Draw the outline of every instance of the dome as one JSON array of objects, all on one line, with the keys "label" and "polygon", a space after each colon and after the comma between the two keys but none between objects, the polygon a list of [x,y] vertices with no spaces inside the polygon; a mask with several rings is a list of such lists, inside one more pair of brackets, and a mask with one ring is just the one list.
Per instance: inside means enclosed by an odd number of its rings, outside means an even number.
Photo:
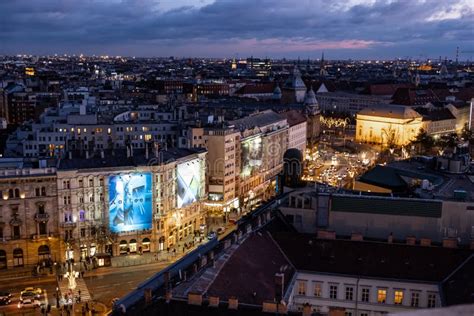
[{"label": "dome", "polygon": [[289,148],[284,154],[284,160],[296,160],[302,162],[303,160],[303,156],[300,150],[295,148]]}]

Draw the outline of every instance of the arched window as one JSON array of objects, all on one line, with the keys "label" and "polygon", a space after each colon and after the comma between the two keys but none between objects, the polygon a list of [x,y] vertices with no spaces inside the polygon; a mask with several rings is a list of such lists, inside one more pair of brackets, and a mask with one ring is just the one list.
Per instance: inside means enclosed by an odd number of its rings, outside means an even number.
[{"label": "arched window", "polygon": [[150,252],[150,239],[148,238],[144,238],[142,241],[142,252]]},{"label": "arched window", "polygon": [[119,253],[122,255],[127,253],[127,250],[128,246],[127,241],[123,240],[120,241],[119,249]]},{"label": "arched window", "polygon": [[38,256],[40,261],[49,259],[50,257],[50,250],[49,246],[45,245],[41,245],[38,249]]},{"label": "arched window", "polygon": [[8,193],[9,191],[9,198],[14,198],[14,190],[13,189],[9,189]]},{"label": "arched window", "polygon": [[46,187],[41,187],[41,194],[42,196],[46,196],[47,195],[46,192]]},{"label": "arched window", "polygon": [[23,251],[21,248],[17,248],[13,250],[13,252],[14,264],[13,262],[14,267],[21,267],[24,265],[23,256]]}]

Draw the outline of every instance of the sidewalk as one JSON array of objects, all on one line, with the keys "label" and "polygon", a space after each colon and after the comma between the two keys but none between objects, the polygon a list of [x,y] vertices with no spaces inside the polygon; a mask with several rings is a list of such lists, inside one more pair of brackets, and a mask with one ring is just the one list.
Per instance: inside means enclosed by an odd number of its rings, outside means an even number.
[{"label": "sidewalk", "polygon": [[[101,303],[89,301],[90,302],[83,302],[74,304],[74,313],[70,309],[70,315],[79,316],[85,315],[92,316],[103,316],[107,315],[109,311],[105,305]],[[49,315],[54,316],[64,315],[68,315],[66,310],[63,308],[57,309],[54,307]],[[90,307],[89,308],[89,312],[87,314],[87,310],[86,306]]]}]

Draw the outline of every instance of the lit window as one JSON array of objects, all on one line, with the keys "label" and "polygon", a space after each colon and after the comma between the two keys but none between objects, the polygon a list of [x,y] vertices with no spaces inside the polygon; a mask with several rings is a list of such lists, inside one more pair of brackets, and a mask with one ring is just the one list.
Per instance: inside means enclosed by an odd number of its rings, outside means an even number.
[{"label": "lit window", "polygon": [[322,291],[322,284],[318,282],[319,283],[314,283],[314,296],[317,297],[321,297]]},{"label": "lit window", "polygon": [[396,304],[401,305],[403,302],[403,293],[404,295],[403,291],[399,290],[395,290],[394,297],[394,304]]},{"label": "lit window", "polygon": [[377,296],[377,302],[380,303],[385,303],[386,301],[386,296],[387,292],[386,289],[378,289]]},{"label": "lit window", "polygon": [[429,294],[428,295],[428,303],[427,307],[429,308],[433,308],[436,307],[436,294],[432,293],[431,293]]},{"label": "lit window", "polygon": [[419,305],[419,292],[412,292],[411,295],[411,306],[414,307],[418,307]]},{"label": "lit window", "polygon": [[298,281],[298,295],[305,295],[306,293],[306,281]]},{"label": "lit window", "polygon": [[345,299],[348,300],[353,300],[354,288],[352,287],[346,287],[345,295]]},{"label": "lit window", "polygon": [[337,285],[330,285],[330,289],[329,294],[331,295],[329,295],[331,299],[337,299],[337,295],[338,287]]}]

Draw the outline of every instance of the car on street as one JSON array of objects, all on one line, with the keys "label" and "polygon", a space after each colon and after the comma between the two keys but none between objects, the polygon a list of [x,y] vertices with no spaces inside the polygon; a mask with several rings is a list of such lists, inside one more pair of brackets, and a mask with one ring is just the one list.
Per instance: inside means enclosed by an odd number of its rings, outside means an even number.
[{"label": "car on street", "polygon": [[39,299],[42,293],[42,290],[38,288],[28,287],[29,288],[25,288],[20,294],[20,301],[22,301],[28,299]]},{"label": "car on street", "polygon": [[0,299],[0,305],[9,305],[11,303],[11,299],[7,297],[3,297],[1,298]]},{"label": "car on street", "polygon": [[12,294],[10,292],[0,291],[0,299],[9,298],[13,297],[12,296]]},{"label": "car on street", "polygon": [[34,308],[39,307],[41,306],[41,302],[39,300],[31,298],[26,298],[28,299],[24,299],[18,303],[18,308]]},{"label": "car on street", "polygon": [[216,233],[212,231],[208,233],[207,238],[209,240],[211,240],[217,237]]}]

